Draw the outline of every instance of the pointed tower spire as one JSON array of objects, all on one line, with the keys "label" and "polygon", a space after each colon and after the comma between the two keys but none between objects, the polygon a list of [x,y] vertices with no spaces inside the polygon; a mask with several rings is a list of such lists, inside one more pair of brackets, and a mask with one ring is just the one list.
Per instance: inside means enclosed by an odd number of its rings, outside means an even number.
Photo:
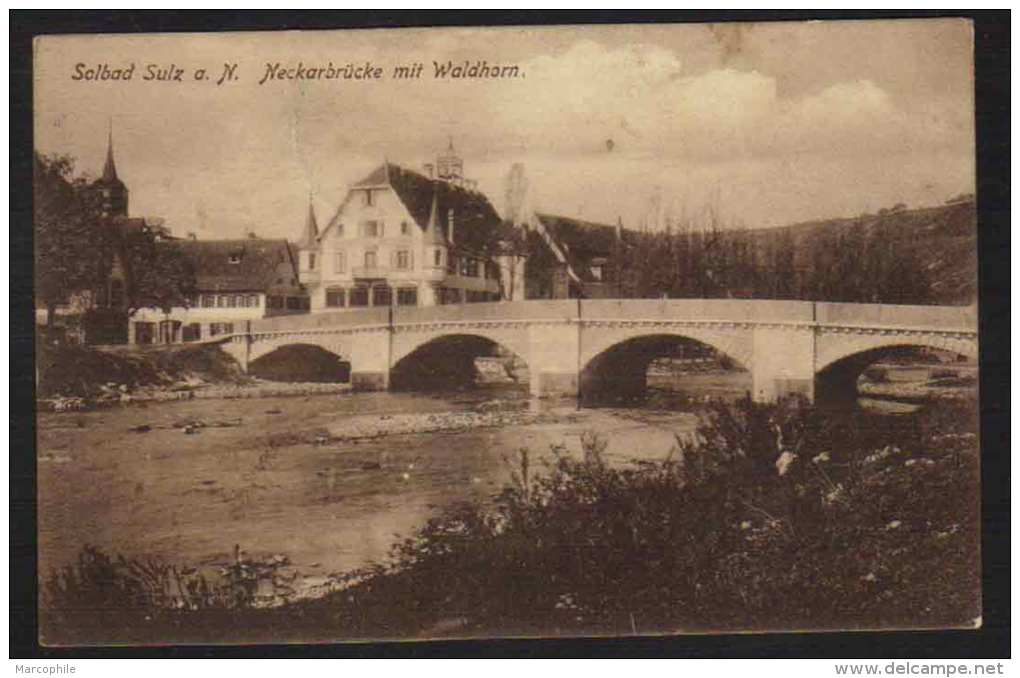
[{"label": "pointed tower spire", "polygon": [[318,236],[318,229],[311,192],[309,195],[308,211],[304,228],[299,243],[299,247],[306,249],[311,249],[315,247]]},{"label": "pointed tower spire", "polygon": [[445,239],[439,221],[438,190],[439,182],[433,182],[433,193],[430,213],[424,234],[423,241],[425,245],[445,245]]},{"label": "pointed tower spire", "polygon": [[102,179],[107,182],[114,182],[118,180],[115,164],[113,152],[112,123],[112,116],[109,121],[108,138],[108,145],[107,154],[102,176]]}]

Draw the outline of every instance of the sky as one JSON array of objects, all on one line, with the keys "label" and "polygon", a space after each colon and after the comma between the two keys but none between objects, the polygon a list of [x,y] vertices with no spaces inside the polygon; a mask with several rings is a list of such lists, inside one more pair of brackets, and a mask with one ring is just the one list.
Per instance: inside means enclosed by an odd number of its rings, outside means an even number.
[{"label": "sky", "polygon": [[[975,188],[972,29],[966,20],[916,20],[324,31],[41,37],[35,43],[35,149],[72,155],[80,173],[100,174],[111,123],[118,174],[129,187],[131,215],[162,218],[175,234],[224,239],[254,232],[263,237],[299,237],[311,199],[321,225],[334,214],[348,187],[386,159],[417,170],[452,143],[465,162],[465,171],[503,212],[506,177],[513,163],[523,163],[531,209],[634,227],[661,228],[668,219],[704,223],[710,209],[729,225],[760,227],[872,212],[895,204],[932,205]],[[381,80],[271,80],[259,85],[269,63],[286,67],[371,64],[384,70]],[[518,77],[498,79],[435,79],[433,61],[518,66]],[[136,64],[131,81],[74,80],[76,69],[123,68]],[[143,81],[149,63],[160,69],[183,68],[182,82]],[[393,67],[423,62],[420,80],[393,80]],[[217,85],[226,63],[236,63],[236,80]],[[193,76],[205,67],[205,81]]]}]

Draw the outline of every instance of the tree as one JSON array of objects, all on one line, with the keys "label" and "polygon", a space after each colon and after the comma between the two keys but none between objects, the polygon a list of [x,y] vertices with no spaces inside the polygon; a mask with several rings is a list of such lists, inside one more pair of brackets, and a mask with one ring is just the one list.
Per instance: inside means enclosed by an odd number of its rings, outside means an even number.
[{"label": "tree", "polygon": [[35,286],[37,299],[45,305],[47,312],[47,326],[51,326],[56,306],[70,302],[72,296],[81,291],[95,289],[108,271],[112,243],[103,229],[98,228],[101,215],[99,202],[84,177],[74,175],[74,162],[69,156],[59,155],[48,156],[36,153],[34,157],[33,190],[34,196]]},{"label": "tree", "polygon": [[122,252],[131,271],[131,284],[128,290],[128,312],[131,313],[140,308],[153,308],[168,313],[175,307],[187,307],[196,291],[194,269],[174,240],[168,238],[168,232],[162,227],[145,223],[137,232],[125,233]]},{"label": "tree", "polygon": [[118,261],[127,274],[127,314],[143,307],[157,308],[167,312],[174,306],[185,306],[195,289],[195,278],[191,265],[176,246],[164,226],[139,220],[123,221],[102,215],[101,197],[84,176],[74,174],[74,159],[64,155],[49,156],[35,153],[34,170],[34,215],[36,271],[36,295],[47,308],[47,326],[52,325],[54,309],[78,296],[88,311],[94,304],[93,292],[106,286],[114,266]]}]

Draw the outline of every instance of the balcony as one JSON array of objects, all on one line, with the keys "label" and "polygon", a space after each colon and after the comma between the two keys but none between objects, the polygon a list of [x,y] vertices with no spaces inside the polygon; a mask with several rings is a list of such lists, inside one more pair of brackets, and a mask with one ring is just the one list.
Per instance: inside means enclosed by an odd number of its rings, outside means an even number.
[{"label": "balcony", "polygon": [[390,271],[389,268],[378,266],[354,266],[350,268],[352,277],[357,278],[367,278],[372,279],[385,278]]}]

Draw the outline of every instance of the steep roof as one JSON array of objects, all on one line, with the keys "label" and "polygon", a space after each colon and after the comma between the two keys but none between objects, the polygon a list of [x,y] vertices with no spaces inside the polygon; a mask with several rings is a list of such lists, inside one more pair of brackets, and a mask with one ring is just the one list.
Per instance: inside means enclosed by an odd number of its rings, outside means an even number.
[{"label": "steep roof", "polygon": [[630,233],[619,227],[567,217],[542,213],[535,213],[538,224],[545,233],[555,254],[564,259],[574,276],[585,282],[595,282],[589,268],[592,260],[600,258],[609,258],[618,244],[618,232],[626,242]]},{"label": "steep roof", "polygon": [[299,249],[311,249],[315,247],[319,233],[313,205],[310,199],[305,225],[302,230],[300,238],[297,240],[296,245]]},{"label": "steep roof", "polygon": [[501,220],[494,208],[484,194],[446,181],[431,178],[391,163],[386,162],[354,185],[354,189],[376,186],[390,186],[404,205],[419,227],[425,232],[429,227],[430,219],[435,207],[435,226],[449,242],[450,236],[449,216],[452,209],[454,222],[452,247],[478,253],[488,252],[494,246]]},{"label": "steep roof", "polygon": [[125,186],[119,178],[117,174],[113,151],[112,124],[108,136],[108,144],[107,153],[102,174],[94,183],[101,186]]},{"label": "steep roof", "polygon": [[298,277],[293,248],[287,240],[249,238],[222,240],[174,240],[160,245],[178,249],[193,265],[196,278],[196,288],[201,292],[222,292],[265,291],[274,287],[294,287]]}]

